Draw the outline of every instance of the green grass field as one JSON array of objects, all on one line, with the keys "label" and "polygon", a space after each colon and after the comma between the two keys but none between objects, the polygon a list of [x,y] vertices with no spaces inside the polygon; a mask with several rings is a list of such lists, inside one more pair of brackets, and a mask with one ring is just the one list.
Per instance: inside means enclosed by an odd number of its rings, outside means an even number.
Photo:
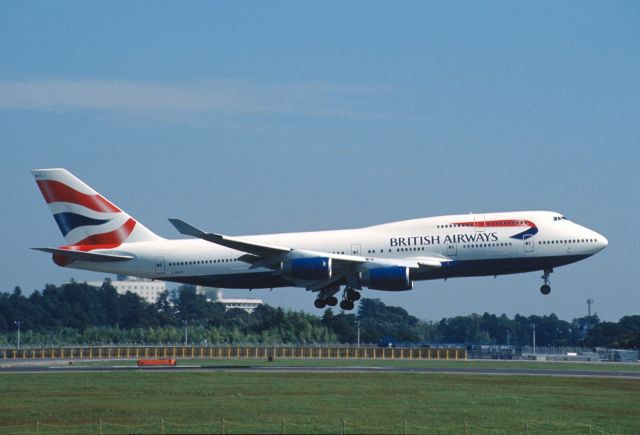
[{"label": "green grass field", "polygon": [[[594,363],[572,362],[555,362],[508,360],[402,360],[380,359],[287,359],[276,358],[273,362],[268,362],[263,358],[222,358],[177,358],[177,365],[220,366],[277,366],[281,367],[294,366],[334,366],[387,367],[421,367],[444,368],[466,367],[481,368],[500,368],[538,370],[548,370],[567,371],[571,370],[594,371],[627,372],[640,372],[640,363]],[[99,361],[89,361],[74,362],[75,365],[88,365],[92,366],[111,365],[136,365],[136,359],[119,359],[121,360]],[[69,364],[63,360],[56,360],[57,364]]]},{"label": "green grass field", "polygon": [[410,373],[269,373],[247,372],[137,372],[0,374],[0,433],[35,433],[37,420],[39,433],[99,433],[101,420],[103,433],[219,433],[224,429],[225,433],[300,433],[390,433],[404,433],[406,424],[407,433],[465,433],[527,433],[606,433],[640,433],[640,381],[624,379],[457,375]]}]

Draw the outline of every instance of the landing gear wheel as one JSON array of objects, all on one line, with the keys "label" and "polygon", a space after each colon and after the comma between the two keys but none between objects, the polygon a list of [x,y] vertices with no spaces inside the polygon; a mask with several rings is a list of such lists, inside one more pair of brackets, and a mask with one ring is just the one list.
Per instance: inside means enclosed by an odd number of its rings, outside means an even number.
[{"label": "landing gear wheel", "polygon": [[346,311],[351,310],[354,308],[354,304],[353,301],[352,301],[345,299],[340,302],[340,308]]},{"label": "landing gear wheel", "polygon": [[326,299],[326,305],[331,306],[335,306],[338,304],[338,300],[336,297],[332,296]]},{"label": "landing gear wheel", "polygon": [[348,289],[346,292],[346,298],[351,301],[357,301],[361,298],[361,294],[357,291],[353,289]]},{"label": "landing gear wheel", "polygon": [[327,303],[327,302],[325,299],[321,298],[317,298],[314,302],[315,307],[319,309],[322,309],[326,307]]},{"label": "landing gear wheel", "polygon": [[553,269],[544,269],[543,274],[541,278],[543,279],[544,283],[545,284],[540,287],[540,292],[544,295],[548,295],[551,291],[549,275],[553,272]]}]

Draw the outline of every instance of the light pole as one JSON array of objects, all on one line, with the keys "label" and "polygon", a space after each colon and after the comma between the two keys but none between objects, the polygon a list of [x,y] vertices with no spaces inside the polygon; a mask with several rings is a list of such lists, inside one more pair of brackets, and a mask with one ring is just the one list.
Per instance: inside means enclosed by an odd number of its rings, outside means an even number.
[{"label": "light pole", "polygon": [[13,322],[17,325],[17,348],[20,349],[21,345],[21,325],[22,321],[21,320],[17,320]]},{"label": "light pole", "polygon": [[507,330],[507,348],[510,349],[510,332],[511,331]]},{"label": "light pole", "polygon": [[535,322],[533,325],[532,323],[533,335],[533,353],[535,356],[536,352],[536,327]]},{"label": "light pole", "polygon": [[182,322],[184,326],[184,345],[187,346],[188,344],[188,320],[183,320]]},{"label": "light pole", "polygon": [[357,347],[359,350],[360,346],[360,320],[357,320]]}]

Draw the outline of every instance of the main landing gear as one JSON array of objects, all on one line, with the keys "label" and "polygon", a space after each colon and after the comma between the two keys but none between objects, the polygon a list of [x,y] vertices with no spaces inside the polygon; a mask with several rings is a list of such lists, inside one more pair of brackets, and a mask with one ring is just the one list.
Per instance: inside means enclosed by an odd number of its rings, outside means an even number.
[{"label": "main landing gear", "polygon": [[343,299],[340,303],[340,308],[346,311],[354,309],[354,302],[361,298],[361,294],[354,289],[350,287],[346,287],[343,293]]},{"label": "main landing gear", "polygon": [[333,295],[338,292],[340,288],[339,286],[332,286],[319,291],[318,295],[314,303],[316,308],[322,309],[328,306],[332,307],[338,305],[338,299]]},{"label": "main landing gear", "polygon": [[326,297],[321,294],[320,294],[314,302],[315,307],[321,309],[325,308],[326,306],[330,306],[332,307],[337,305],[338,303],[338,299],[334,296],[326,296]]},{"label": "main landing gear", "polygon": [[[315,308],[322,309],[328,306],[332,307],[338,305],[338,299],[333,295],[339,291],[339,288],[334,288],[330,289],[326,289],[319,292],[318,296],[314,302]],[[341,309],[346,311],[354,309],[354,302],[359,300],[361,298],[361,294],[352,287],[346,287],[343,292],[342,299],[339,304]]]},{"label": "main landing gear", "polygon": [[544,280],[544,285],[540,286],[540,291],[543,295],[547,295],[551,292],[551,288],[549,284],[550,283],[549,276],[553,271],[553,269],[544,269],[544,272],[541,278]]}]

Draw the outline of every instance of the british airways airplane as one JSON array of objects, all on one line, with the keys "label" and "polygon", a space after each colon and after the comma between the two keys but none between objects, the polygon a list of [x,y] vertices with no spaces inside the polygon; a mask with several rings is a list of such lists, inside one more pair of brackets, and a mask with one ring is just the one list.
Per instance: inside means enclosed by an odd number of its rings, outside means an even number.
[{"label": "british airways airplane", "polygon": [[53,260],[58,266],[204,286],[242,289],[285,287],[302,287],[317,294],[314,306],[321,308],[338,305],[338,294],[342,288],[340,308],[351,311],[363,288],[388,291],[412,290],[413,281],[478,276],[493,276],[542,270],[544,283],[540,289],[542,294],[550,294],[549,276],[554,268],[582,260],[604,249],[608,243],[606,238],[594,231],[572,222],[559,213],[547,211],[531,211],[454,215],[400,221],[356,229],[244,236],[238,237],[206,232],[177,219],[169,219],[178,231],[194,238],[169,240],[158,236],[65,169],[42,169],[32,171],[36,181],[67,243],[57,248],[32,248],[53,254]]}]

